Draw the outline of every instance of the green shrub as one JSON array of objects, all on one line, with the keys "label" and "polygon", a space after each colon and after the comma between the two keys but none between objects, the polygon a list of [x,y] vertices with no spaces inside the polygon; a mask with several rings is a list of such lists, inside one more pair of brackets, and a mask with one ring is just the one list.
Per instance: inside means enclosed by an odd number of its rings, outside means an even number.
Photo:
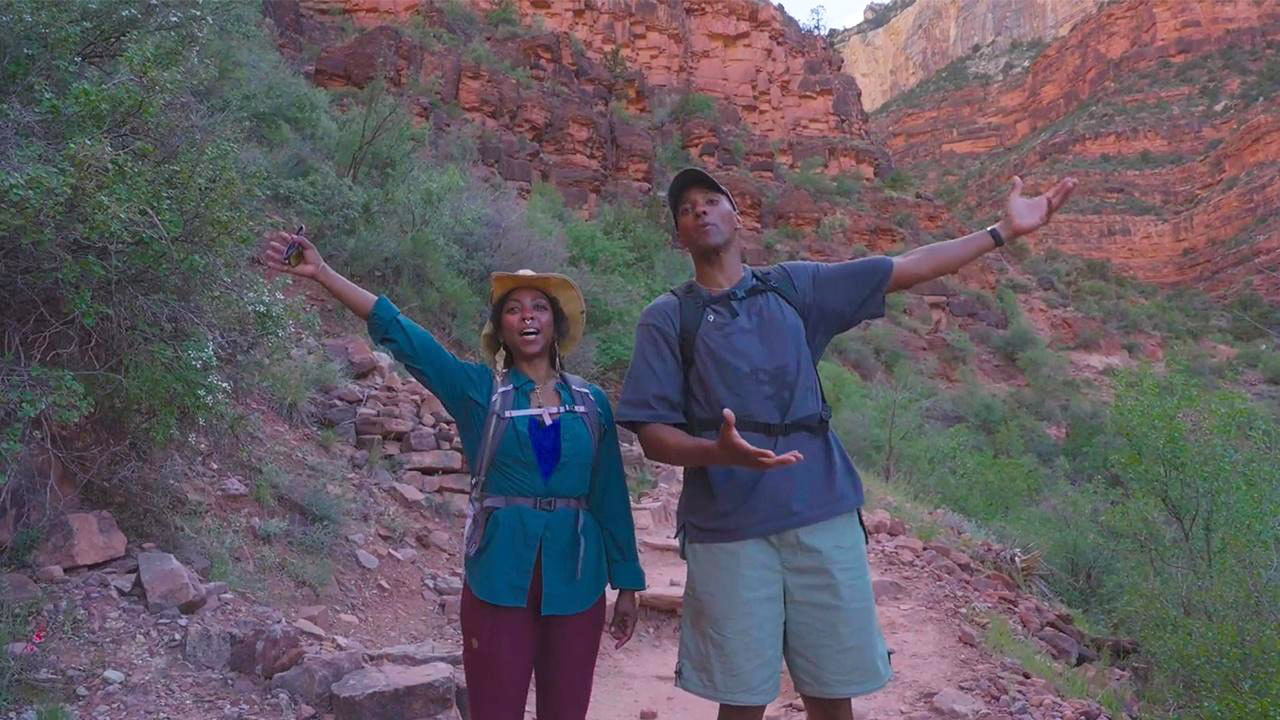
[{"label": "green shrub", "polygon": [[553,188],[544,186],[535,190],[536,200],[531,201],[528,212],[534,226],[562,235],[574,277],[578,278],[590,309],[590,347],[569,361],[576,367],[602,378],[620,379],[632,354],[635,325],[640,313],[651,300],[687,279],[690,273],[687,256],[675,250],[670,241],[669,216],[657,202],[640,208],[613,204],[602,206],[594,219],[586,220],[571,217]]},{"label": "green shrub", "polygon": [[832,423],[859,467],[872,470],[888,481],[911,483],[916,469],[925,463],[921,459],[933,451],[924,433],[926,409],[933,402],[927,382],[909,368],[901,367],[895,372],[887,372],[875,381],[865,382],[839,365],[824,360],[819,367],[825,391],[834,411]]},{"label": "green shrub", "polygon": [[275,401],[277,413],[295,423],[303,423],[310,418],[312,410],[311,401],[315,393],[330,390],[341,384],[344,378],[344,369],[336,363],[325,358],[303,356],[296,358],[285,358],[268,362],[258,371],[259,381]]},{"label": "green shrub", "polygon": [[860,333],[848,332],[835,337],[828,346],[827,353],[833,360],[853,370],[862,378],[870,379],[882,370],[881,365],[875,351]]},{"label": "green shrub", "polygon": [[904,193],[910,191],[913,185],[913,179],[903,170],[899,169],[895,169],[883,180],[883,184],[886,189],[895,192]]},{"label": "green shrub", "polygon": [[[33,620],[38,608],[30,603],[20,605],[12,603],[0,604],[0,640],[7,649],[10,644],[20,642],[24,643],[30,640]],[[20,661],[9,652],[5,652],[0,658],[0,708],[8,708],[18,700],[17,694],[23,674]]]},{"label": "green shrub", "polygon": [[1172,705],[1195,708],[1194,717],[1260,718],[1280,706],[1280,624],[1260,620],[1280,614],[1280,580],[1273,570],[1280,548],[1275,512],[1280,496],[1274,473],[1280,459],[1280,435],[1277,426],[1236,393],[1205,390],[1198,380],[1179,373],[1161,377],[1147,371],[1118,377],[1115,405],[1107,431],[1120,441],[1109,459],[1122,484],[1103,488],[1112,501],[1103,526],[1130,569],[1121,616],[1136,634],[1155,667],[1152,695]]},{"label": "green shrub", "polygon": [[[934,462],[922,474],[921,484],[940,502],[981,523],[989,523],[1007,517],[1025,504],[1035,499],[1041,491],[1042,469],[1033,457],[1025,454],[1001,454],[990,448],[988,443],[963,426],[957,426],[934,438],[937,448]],[[998,429],[997,433],[1006,429],[1007,425]]]},{"label": "green shrub", "polygon": [[500,28],[507,27],[518,27],[520,24],[520,18],[518,8],[516,4],[513,0],[499,0],[494,6],[486,15],[486,21],[489,25]]},{"label": "green shrub", "polygon": [[1008,359],[1015,362],[1028,351],[1043,349],[1043,342],[1035,331],[1024,321],[1020,320],[1012,323],[1006,331],[996,336],[992,347]]},{"label": "green shrub", "polygon": [[822,218],[815,233],[818,239],[824,242],[831,242],[839,239],[848,228],[849,224],[848,219],[841,215],[829,215]]},{"label": "green shrub", "polygon": [[1258,345],[1254,345],[1241,350],[1236,358],[1239,363],[1257,370],[1266,382],[1275,385],[1280,385],[1280,352],[1276,352],[1274,347],[1268,348],[1266,343]]},{"label": "green shrub", "polygon": [[685,121],[697,118],[714,121],[718,115],[716,108],[715,100],[710,96],[695,92],[689,92],[680,96],[670,110],[671,117],[679,121]]},{"label": "green shrub", "polygon": [[1246,342],[1268,337],[1274,339],[1280,336],[1280,307],[1267,301],[1255,292],[1243,292],[1233,296],[1225,308],[1229,316],[1227,331],[1238,340]]},{"label": "green shrub", "polygon": [[[254,142],[325,136],[331,128],[306,116],[309,93],[294,93],[303,106],[258,126],[258,112],[243,105],[253,89],[228,90],[235,77],[222,63],[235,61],[236,31],[250,21],[244,8],[112,0],[98,3],[21,3],[0,7],[0,17],[11,39],[0,74],[0,122],[12,131],[0,148],[0,277],[8,291],[0,306],[10,354],[0,359],[0,460],[7,475],[15,451],[37,429],[62,453],[71,437],[96,439],[96,447],[76,446],[72,470],[100,481],[110,477],[113,470],[183,436],[185,428],[217,426],[225,416],[234,377],[230,362],[280,338],[289,321],[288,306],[264,286],[258,273],[244,273],[246,256],[251,252],[256,204],[262,195],[261,154],[247,150]],[[91,421],[108,433],[75,432],[77,423]]]},{"label": "green shrub", "polygon": [[689,153],[680,142],[678,138],[674,138],[657,143],[655,147],[655,162],[669,177],[673,175],[679,170],[692,164],[692,160]]},{"label": "green shrub", "polygon": [[1099,348],[1104,338],[1104,334],[1102,330],[1093,326],[1085,326],[1077,333],[1073,347],[1074,349],[1085,350],[1095,350]]},{"label": "green shrub", "polygon": [[1064,357],[1041,344],[1018,353],[1016,363],[1026,376],[1031,384],[1035,386],[1059,382],[1065,377],[1068,368]]},{"label": "green shrub", "polygon": [[884,368],[891,373],[908,360],[908,356],[902,345],[898,329],[889,324],[874,323],[862,331],[862,336],[875,353],[877,359]]},{"label": "green shrub", "polygon": [[468,35],[478,34],[482,29],[482,20],[471,5],[461,0],[442,0],[438,3],[443,11],[447,26],[450,30]]},{"label": "green shrub", "polygon": [[943,350],[943,358],[949,365],[958,366],[966,365],[976,354],[977,349],[969,335],[960,329],[952,329],[945,333],[946,346]]}]

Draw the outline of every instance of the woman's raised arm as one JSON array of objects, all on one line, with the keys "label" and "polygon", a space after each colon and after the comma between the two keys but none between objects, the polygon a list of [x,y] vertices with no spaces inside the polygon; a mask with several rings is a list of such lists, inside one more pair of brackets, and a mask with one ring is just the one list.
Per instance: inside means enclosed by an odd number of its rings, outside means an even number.
[{"label": "woman's raised arm", "polygon": [[[315,247],[305,236],[278,231],[268,236],[262,259],[267,266],[275,270],[314,280],[361,319],[367,320],[375,304],[376,296],[345,277],[327,265]],[[295,243],[301,248],[301,260],[295,265],[287,261],[286,254]]]}]

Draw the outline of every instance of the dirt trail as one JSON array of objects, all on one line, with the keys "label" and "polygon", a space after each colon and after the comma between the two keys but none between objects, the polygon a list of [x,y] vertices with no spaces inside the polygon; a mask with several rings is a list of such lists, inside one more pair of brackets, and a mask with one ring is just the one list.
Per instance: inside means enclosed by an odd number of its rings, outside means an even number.
[{"label": "dirt trail", "polygon": [[[956,609],[966,602],[956,586],[925,566],[919,557],[884,537],[871,545],[870,557],[874,579],[892,581],[877,603],[879,618],[893,657],[895,677],[886,688],[854,701],[855,719],[907,717],[916,720],[935,717],[1046,718],[1070,717],[1050,711],[1019,714],[977,691],[984,681],[1000,674],[999,659],[960,640],[961,619]],[[629,645],[616,652],[606,638],[597,669],[590,720],[617,720],[640,717],[641,710],[656,710],[658,719],[714,718],[716,705],[675,688],[673,672],[676,662],[679,618],[673,614],[646,609],[637,635]],[[674,552],[642,547],[642,558],[651,588],[684,583],[685,565]],[[800,702],[784,670],[781,696],[770,705],[765,717],[781,720],[804,717]],[[663,537],[670,530],[661,528],[642,534],[649,538]],[[937,702],[934,695],[948,689]]]}]

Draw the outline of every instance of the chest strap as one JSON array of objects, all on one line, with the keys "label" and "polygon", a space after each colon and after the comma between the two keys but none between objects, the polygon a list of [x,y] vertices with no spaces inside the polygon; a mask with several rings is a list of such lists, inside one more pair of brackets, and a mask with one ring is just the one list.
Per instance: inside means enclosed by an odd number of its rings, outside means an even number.
[{"label": "chest strap", "polygon": [[[829,429],[830,415],[829,408],[824,408],[820,414],[789,422],[769,423],[748,419],[735,420],[735,427],[740,431],[752,432],[770,436],[783,436],[803,432],[819,435],[825,435]],[[695,418],[688,419],[684,424],[685,431],[692,435],[697,435],[708,432],[718,432],[723,423],[723,418]]]}]

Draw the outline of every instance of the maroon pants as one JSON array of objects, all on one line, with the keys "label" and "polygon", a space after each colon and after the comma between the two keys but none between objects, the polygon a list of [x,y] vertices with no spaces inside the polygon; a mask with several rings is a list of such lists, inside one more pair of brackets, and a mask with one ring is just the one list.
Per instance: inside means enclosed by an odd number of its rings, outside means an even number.
[{"label": "maroon pants", "polygon": [[471,720],[523,720],[531,675],[536,674],[537,716],[538,720],[585,720],[591,692],[594,670],[605,620],[605,600],[603,595],[591,608],[571,616],[544,616],[540,614],[542,595],[540,559],[535,566],[526,608],[512,608],[493,605],[478,598],[464,585],[461,606],[461,625],[463,637],[463,656]]}]

